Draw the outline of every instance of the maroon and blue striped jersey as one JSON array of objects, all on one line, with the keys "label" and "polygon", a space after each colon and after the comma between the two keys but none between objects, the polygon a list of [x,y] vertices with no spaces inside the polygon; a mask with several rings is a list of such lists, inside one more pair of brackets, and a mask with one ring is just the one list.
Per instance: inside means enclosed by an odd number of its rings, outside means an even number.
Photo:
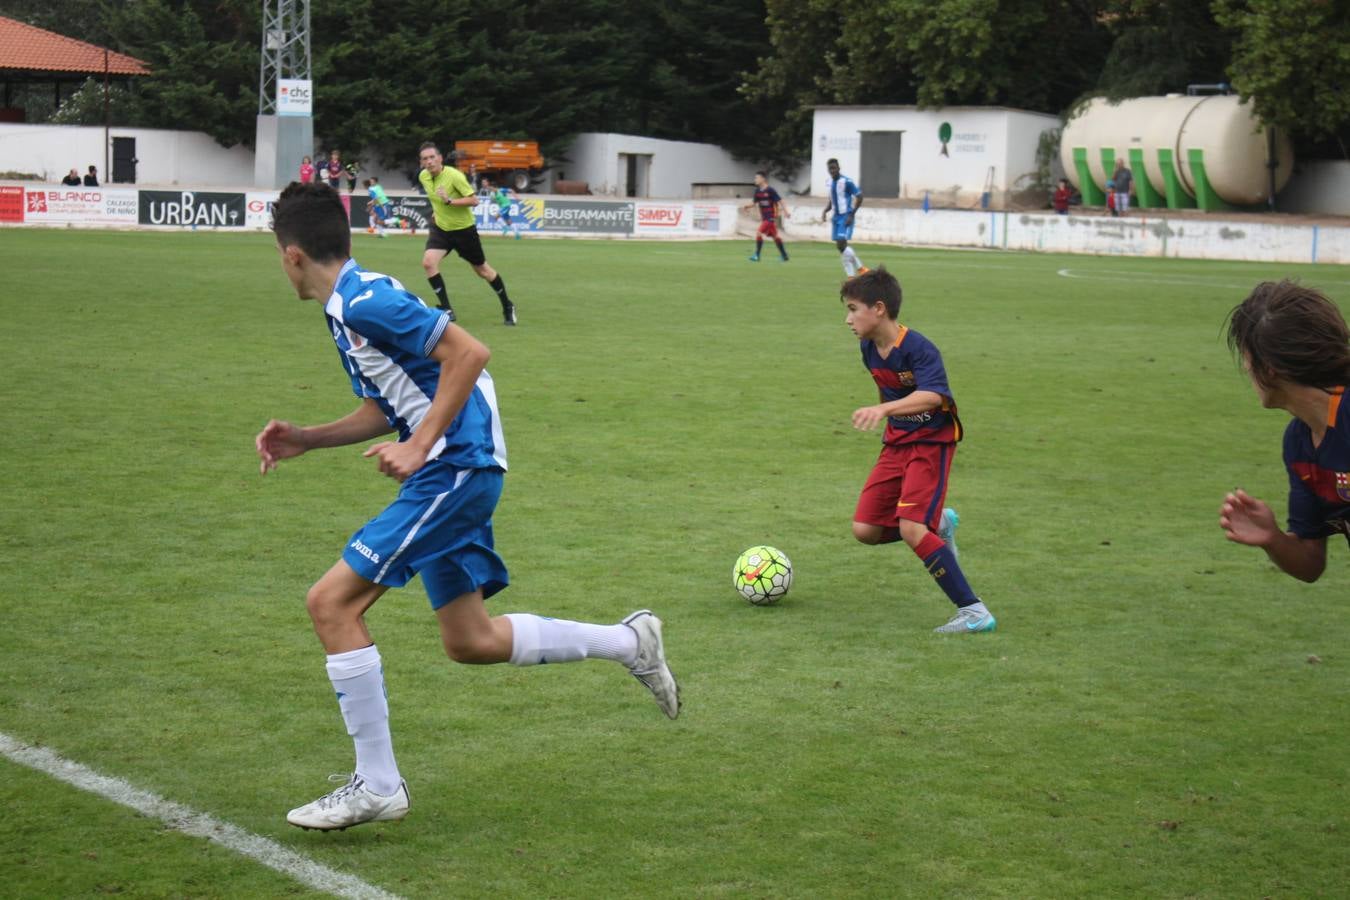
[{"label": "maroon and blue striped jersey", "polygon": [[762,221],[775,221],[777,207],[781,200],[780,196],[772,186],[767,186],[755,190],[753,197],[754,203],[758,206]]},{"label": "maroon and blue striped jersey", "polygon": [[1339,388],[1329,398],[1328,427],[1320,444],[1314,446],[1310,427],[1298,418],[1293,419],[1287,427],[1284,438],[1283,455],[1290,482],[1288,529],[1300,538],[1324,538],[1337,533],[1346,535],[1350,542],[1350,404],[1343,403],[1344,388]]},{"label": "maroon and blue striped jersey", "polygon": [[882,404],[902,399],[918,390],[934,392],[942,396],[943,402],[939,408],[912,415],[889,417],[882,441],[889,445],[923,442],[940,443],[955,443],[962,439],[963,431],[939,350],[933,343],[921,334],[902,325],[896,340],[885,356],[870,339],[859,341],[862,359],[878,387]]}]

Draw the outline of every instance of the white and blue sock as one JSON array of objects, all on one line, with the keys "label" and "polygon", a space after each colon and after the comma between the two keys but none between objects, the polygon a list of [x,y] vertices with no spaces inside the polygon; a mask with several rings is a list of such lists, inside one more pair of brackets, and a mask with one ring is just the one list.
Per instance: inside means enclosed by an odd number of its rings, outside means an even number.
[{"label": "white and blue sock", "polygon": [[528,614],[507,614],[513,628],[513,642],[510,661],[513,665],[526,666],[549,663],[571,662],[589,658],[609,659],[631,666],[637,659],[637,637],[633,629],[625,625],[599,625],[551,618]]},{"label": "white and blue sock", "polygon": [[389,711],[380,658],[377,648],[371,645],[361,649],[327,656],[327,673],[334,688],[349,735],[353,738],[356,754],[355,771],[376,795],[387,796],[396,793],[402,780],[393,753],[389,722]]}]

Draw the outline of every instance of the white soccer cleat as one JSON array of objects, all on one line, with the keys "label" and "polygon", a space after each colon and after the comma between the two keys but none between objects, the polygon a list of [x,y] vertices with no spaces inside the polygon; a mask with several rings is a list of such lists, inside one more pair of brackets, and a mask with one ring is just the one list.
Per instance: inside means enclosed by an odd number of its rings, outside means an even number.
[{"label": "white soccer cleat", "polygon": [[[304,829],[327,830],[341,830],[366,822],[398,820],[407,815],[410,803],[406,782],[401,781],[398,789],[392,796],[382,796],[371,792],[361,777],[353,774],[342,787],[310,803],[292,810],[287,815],[288,823]],[[334,775],[329,780],[340,780],[348,776]]]},{"label": "white soccer cleat", "polygon": [[651,691],[661,709],[672,720],[678,716],[681,705],[678,685],[666,662],[663,645],[661,620],[648,610],[640,610],[632,613],[621,621],[636,633],[638,645],[636,662],[629,668],[630,673]]},{"label": "white soccer cleat", "polygon": [[987,611],[979,612],[969,607],[959,609],[952,619],[945,624],[934,629],[934,633],[956,634],[970,634],[996,631],[996,623],[993,615]]}]

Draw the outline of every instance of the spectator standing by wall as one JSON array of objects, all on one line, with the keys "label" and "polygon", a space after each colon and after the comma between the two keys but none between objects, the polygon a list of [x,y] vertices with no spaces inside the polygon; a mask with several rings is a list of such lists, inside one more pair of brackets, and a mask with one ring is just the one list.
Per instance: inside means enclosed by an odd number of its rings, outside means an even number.
[{"label": "spectator standing by wall", "polygon": [[1122,159],[1117,159],[1113,178],[1116,193],[1115,208],[1117,215],[1127,213],[1129,209],[1130,198],[1129,197],[1132,184],[1132,173]]}]

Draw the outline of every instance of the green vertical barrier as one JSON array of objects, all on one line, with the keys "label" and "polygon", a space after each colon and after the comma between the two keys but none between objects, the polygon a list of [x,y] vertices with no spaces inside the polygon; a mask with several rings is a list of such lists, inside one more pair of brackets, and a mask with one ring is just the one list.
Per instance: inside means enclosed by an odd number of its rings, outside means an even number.
[{"label": "green vertical barrier", "polygon": [[1078,177],[1078,184],[1083,206],[1101,206],[1105,204],[1105,195],[1097,185],[1093,178],[1088,165],[1086,147],[1074,147],[1073,152],[1074,167]]},{"label": "green vertical barrier", "polygon": [[1189,149],[1188,154],[1188,162],[1195,190],[1196,204],[1200,209],[1207,211],[1218,211],[1230,209],[1229,205],[1219,198],[1207,178],[1203,156],[1203,149]]},{"label": "green vertical barrier", "polygon": [[1194,199],[1183,188],[1174,164],[1174,154],[1170,148],[1159,148],[1158,153],[1158,162],[1163,174],[1165,195],[1168,208],[1175,209],[1194,208],[1196,204]]},{"label": "green vertical barrier", "polygon": [[1145,164],[1143,149],[1131,147],[1129,151],[1129,163],[1132,173],[1136,192],[1135,205],[1140,208],[1158,208],[1164,205],[1163,199],[1150,182]]}]

